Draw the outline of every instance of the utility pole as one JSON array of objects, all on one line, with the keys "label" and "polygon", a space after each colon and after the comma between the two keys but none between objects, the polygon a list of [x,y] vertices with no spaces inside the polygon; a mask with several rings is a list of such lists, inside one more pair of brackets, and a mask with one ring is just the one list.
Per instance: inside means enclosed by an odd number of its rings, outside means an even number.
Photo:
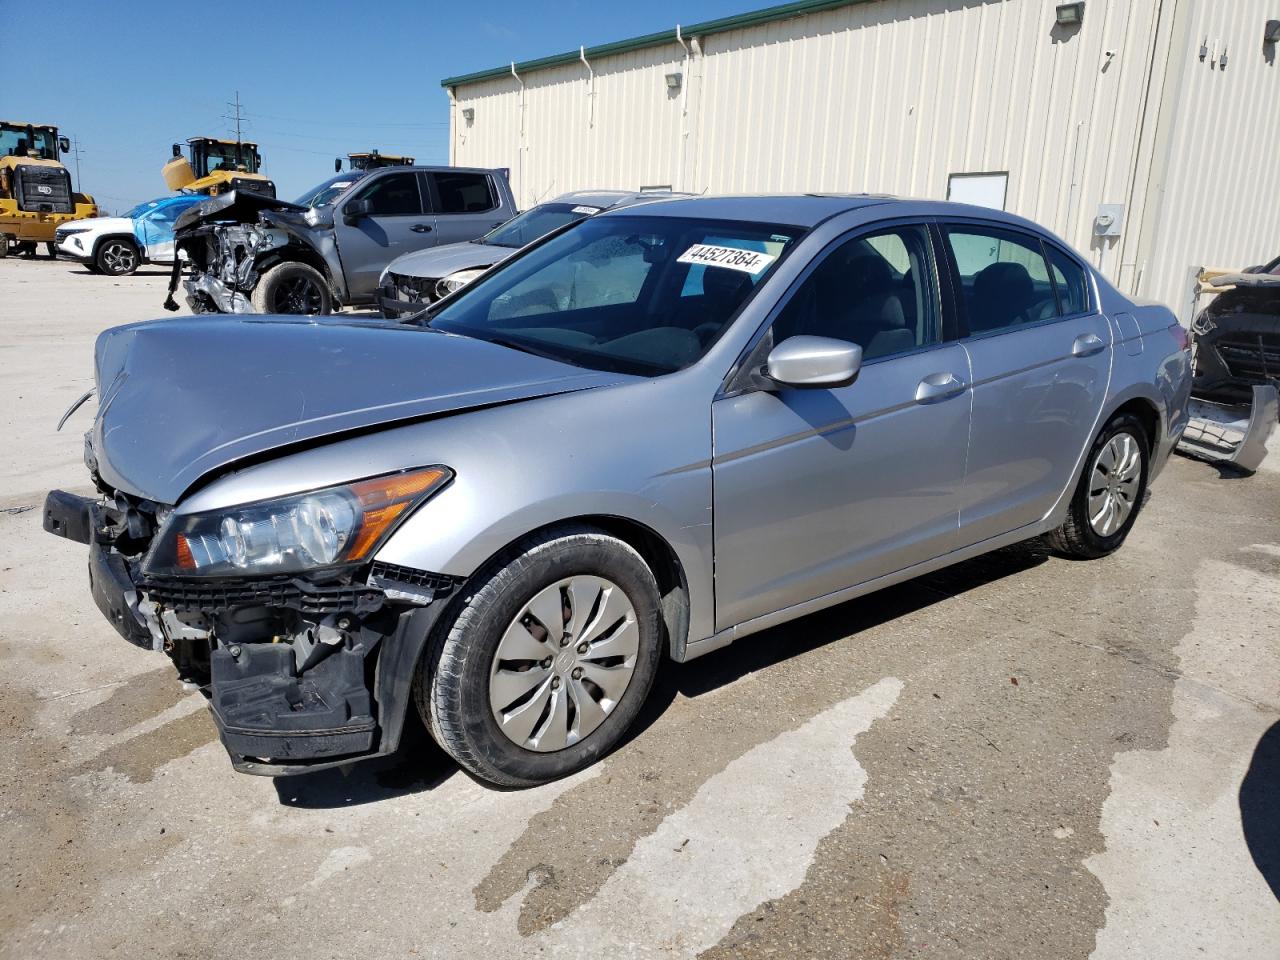
[{"label": "utility pole", "polygon": [[76,171],[75,186],[75,191],[80,192],[81,181],[80,168],[80,148],[78,138],[73,138],[72,140]]},{"label": "utility pole", "polygon": [[234,103],[228,102],[227,107],[234,110],[234,116],[230,116],[224,115],[223,119],[231,120],[234,119],[236,127],[236,163],[237,167],[243,166],[243,161],[241,143],[242,137],[241,135],[242,105],[239,99],[238,89],[235,93],[235,99]]}]

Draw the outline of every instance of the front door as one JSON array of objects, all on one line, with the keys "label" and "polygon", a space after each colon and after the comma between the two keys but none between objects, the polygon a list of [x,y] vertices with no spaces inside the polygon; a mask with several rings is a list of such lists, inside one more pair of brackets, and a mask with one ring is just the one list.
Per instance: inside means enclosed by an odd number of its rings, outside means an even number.
[{"label": "front door", "polygon": [[727,396],[713,403],[713,483],[717,624],[720,629],[882,576],[949,551],[955,543],[970,421],[969,368],[964,348],[944,341],[934,253],[927,226],[911,223],[854,235],[834,243],[778,313],[765,337],[775,344],[799,334],[829,336],[861,344],[865,361],[854,383],[833,389],[781,387]]},{"label": "front door", "polygon": [[1106,316],[1092,310],[1084,271],[1068,254],[1030,234],[978,223],[943,224],[943,230],[964,309],[968,336],[962,340],[973,370],[973,423],[969,461],[961,507],[961,545],[976,543],[1038,521],[1048,513],[1073,480],[1076,465],[1096,432],[1110,378],[1112,334]]},{"label": "front door", "polygon": [[[372,175],[335,214],[335,228],[338,249],[348,289],[348,302],[362,302],[372,298],[382,271],[391,261],[402,254],[435,245],[434,221],[420,189],[420,179],[414,171],[389,171]],[[354,218],[345,216],[345,205],[357,200],[368,200],[373,205],[370,213]]]}]

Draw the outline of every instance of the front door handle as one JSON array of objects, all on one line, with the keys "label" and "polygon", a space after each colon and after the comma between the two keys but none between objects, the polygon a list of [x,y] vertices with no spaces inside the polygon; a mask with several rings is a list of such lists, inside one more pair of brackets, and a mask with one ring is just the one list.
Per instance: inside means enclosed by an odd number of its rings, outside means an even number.
[{"label": "front door handle", "polygon": [[428,224],[420,224],[422,223],[413,225],[410,229],[416,233],[430,233],[434,228]]},{"label": "front door handle", "polygon": [[1075,338],[1071,350],[1072,355],[1076,357],[1085,357],[1093,355],[1104,349],[1105,343],[1100,337],[1093,333],[1086,333]]},{"label": "front door handle", "polygon": [[938,372],[926,376],[918,385],[915,394],[915,401],[922,404],[943,401],[959,395],[965,391],[966,384],[950,372]]}]

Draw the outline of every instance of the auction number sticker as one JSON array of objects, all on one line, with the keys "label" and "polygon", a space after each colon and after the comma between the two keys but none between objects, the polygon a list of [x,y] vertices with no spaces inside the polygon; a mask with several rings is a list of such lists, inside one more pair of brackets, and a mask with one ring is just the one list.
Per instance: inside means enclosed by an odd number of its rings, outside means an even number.
[{"label": "auction number sticker", "polygon": [[576,206],[572,208],[571,212],[590,216],[600,212],[600,207],[584,206]]},{"label": "auction number sticker", "polygon": [[755,275],[762,273],[777,257],[761,252],[707,244],[695,244],[677,258],[677,262],[727,268]]}]

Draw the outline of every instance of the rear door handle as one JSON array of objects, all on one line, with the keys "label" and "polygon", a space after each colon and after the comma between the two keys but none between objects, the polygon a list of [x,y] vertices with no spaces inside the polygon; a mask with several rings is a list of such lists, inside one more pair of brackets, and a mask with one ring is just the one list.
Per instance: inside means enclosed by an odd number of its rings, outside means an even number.
[{"label": "rear door handle", "polygon": [[928,375],[918,384],[915,394],[915,402],[920,403],[929,403],[942,401],[959,395],[965,391],[966,384],[949,372],[939,372]]},{"label": "rear door handle", "polygon": [[1105,345],[1104,341],[1094,333],[1086,333],[1075,338],[1071,350],[1072,355],[1076,357],[1085,357],[1093,355],[1104,349]]},{"label": "rear door handle", "polygon": [[416,233],[430,233],[434,228],[428,224],[420,224],[422,223],[413,225],[410,229]]}]

